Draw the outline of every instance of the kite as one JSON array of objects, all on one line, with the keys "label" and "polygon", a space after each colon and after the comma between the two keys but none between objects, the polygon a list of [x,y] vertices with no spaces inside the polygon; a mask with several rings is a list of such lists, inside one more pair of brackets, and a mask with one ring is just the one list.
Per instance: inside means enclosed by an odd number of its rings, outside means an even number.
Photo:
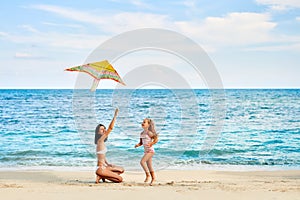
[{"label": "kite", "polygon": [[110,79],[125,85],[125,84],[117,72],[113,67],[107,60],[103,60],[103,61],[85,64],[78,66],[66,69],[64,70],[67,71],[73,71],[84,72],[90,75],[94,78],[93,84],[91,88],[91,90],[93,93],[96,89],[101,79]]}]

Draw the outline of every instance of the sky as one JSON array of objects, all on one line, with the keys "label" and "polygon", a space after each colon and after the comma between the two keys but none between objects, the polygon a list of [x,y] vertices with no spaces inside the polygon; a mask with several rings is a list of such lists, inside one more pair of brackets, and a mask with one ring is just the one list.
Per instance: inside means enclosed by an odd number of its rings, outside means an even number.
[{"label": "sky", "polygon": [[[199,45],[207,54],[213,63],[222,81],[224,88],[300,88],[300,0],[220,0],[216,1],[206,0],[168,0],[162,1],[140,0],[86,0],[63,0],[14,0],[1,2],[0,23],[0,89],[7,89],[14,88],[18,89],[29,88],[48,89],[55,88],[74,88],[78,77],[78,73],[64,71],[65,68],[83,64],[92,52],[106,41],[125,32],[145,28],[153,28],[171,30],[187,37]],[[140,50],[126,55],[116,60],[112,63],[120,75],[124,77],[136,68],[149,64],[160,64],[173,69],[185,79],[191,88],[206,88],[205,79],[194,72],[192,67],[180,58],[162,51]],[[112,81],[106,80],[100,82],[99,88],[113,88],[117,85]]]}]

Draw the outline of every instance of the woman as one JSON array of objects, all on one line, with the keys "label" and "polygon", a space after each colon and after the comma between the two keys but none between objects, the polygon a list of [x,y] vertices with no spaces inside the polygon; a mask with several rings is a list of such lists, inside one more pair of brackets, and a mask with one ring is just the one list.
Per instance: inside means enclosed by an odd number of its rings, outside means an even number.
[{"label": "woman", "polygon": [[96,183],[100,183],[99,182],[101,178],[104,182],[106,178],[107,179],[113,182],[120,183],[124,179],[119,175],[125,171],[122,167],[115,166],[107,162],[105,154],[106,154],[107,150],[105,145],[105,141],[106,141],[108,136],[112,130],[114,126],[116,118],[118,113],[118,109],[116,109],[115,112],[114,116],[107,130],[105,126],[101,124],[100,124],[96,127],[95,134],[95,139],[97,158],[98,159],[97,166],[98,167],[96,171],[97,178],[96,179]]}]

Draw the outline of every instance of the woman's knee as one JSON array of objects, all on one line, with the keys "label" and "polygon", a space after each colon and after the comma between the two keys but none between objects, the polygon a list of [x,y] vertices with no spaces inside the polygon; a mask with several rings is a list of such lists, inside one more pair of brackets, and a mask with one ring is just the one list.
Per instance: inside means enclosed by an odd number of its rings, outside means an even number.
[{"label": "woman's knee", "polygon": [[95,175],[102,176],[102,170],[101,169],[97,169],[95,173],[97,174]]}]

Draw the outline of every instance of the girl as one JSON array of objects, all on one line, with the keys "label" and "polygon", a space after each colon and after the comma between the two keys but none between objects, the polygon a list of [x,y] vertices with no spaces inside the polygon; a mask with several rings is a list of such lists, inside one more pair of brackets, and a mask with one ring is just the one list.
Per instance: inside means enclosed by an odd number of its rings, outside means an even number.
[{"label": "girl", "polygon": [[96,183],[100,183],[99,182],[101,178],[104,182],[106,178],[107,179],[114,182],[122,182],[123,178],[119,175],[124,172],[124,168],[116,166],[109,164],[108,163],[105,155],[107,151],[106,147],[104,142],[106,141],[108,136],[112,130],[118,113],[118,109],[116,109],[115,112],[114,116],[107,130],[105,126],[101,124],[100,124],[96,127],[95,134],[95,140],[97,157],[98,161],[97,165],[98,167],[96,171],[97,178],[96,179]]},{"label": "girl", "polygon": [[141,125],[144,130],[141,132],[140,137],[140,142],[134,146],[136,148],[142,145],[144,146],[144,155],[141,160],[140,163],[146,175],[144,182],[148,182],[151,174],[151,180],[150,185],[153,185],[154,182],[156,177],[155,178],[154,170],[152,164],[152,158],[155,152],[153,146],[155,144],[158,142],[158,136],[155,130],[155,126],[153,120],[152,120],[148,118],[144,119]]}]

